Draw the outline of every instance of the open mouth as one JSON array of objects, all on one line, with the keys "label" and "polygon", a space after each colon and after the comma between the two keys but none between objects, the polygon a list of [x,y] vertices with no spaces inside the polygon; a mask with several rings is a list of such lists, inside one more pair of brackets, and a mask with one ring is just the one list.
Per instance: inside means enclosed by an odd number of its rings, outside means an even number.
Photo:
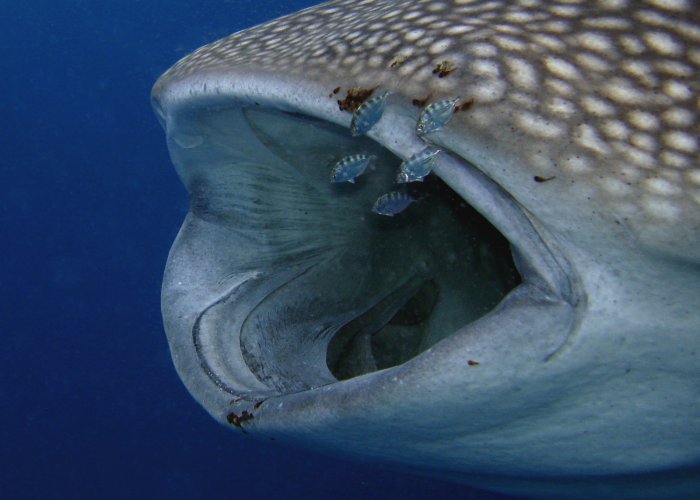
[{"label": "open mouth", "polygon": [[[345,127],[303,114],[249,101],[232,105],[218,104],[181,111],[177,122],[168,122],[169,150],[190,195],[190,213],[172,250],[164,284],[163,307],[167,330],[188,330],[191,334],[171,343],[177,363],[178,350],[187,350],[201,372],[190,387],[208,384],[234,401],[261,401],[273,396],[294,394],[405,365],[455,337],[470,337],[485,356],[498,349],[500,329],[542,330],[536,342],[527,341],[532,355],[543,361],[563,345],[574,323],[569,305],[576,301],[566,265],[510,196],[451,149],[448,136],[432,172],[421,182],[396,185],[398,166],[423,143],[412,133],[406,133],[404,124],[416,119],[400,107],[391,108],[371,137],[353,137]],[[338,161],[353,155],[367,155],[373,161],[354,182],[331,182],[331,171]],[[411,202],[395,213],[383,214],[372,211],[379,197],[397,191]],[[469,364],[481,363],[476,354]],[[542,312],[549,306],[557,313]]]}]

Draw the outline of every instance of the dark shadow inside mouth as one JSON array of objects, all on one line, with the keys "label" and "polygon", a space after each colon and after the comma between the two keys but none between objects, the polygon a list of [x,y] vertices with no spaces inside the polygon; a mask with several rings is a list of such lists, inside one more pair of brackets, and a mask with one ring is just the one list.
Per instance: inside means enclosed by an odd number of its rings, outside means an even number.
[{"label": "dark shadow inside mouth", "polygon": [[[463,277],[464,290],[472,290],[472,294],[456,294],[448,287],[440,287],[441,279],[426,274],[420,282],[413,285],[412,292],[399,304],[393,304],[389,298],[376,304],[373,308],[349,322],[337,332],[328,346],[327,361],[329,369],[338,380],[345,380],[362,374],[403,364],[427,349],[443,338],[452,334],[460,325],[464,325],[488,313],[505,295],[522,281],[511,256],[509,243],[493,226],[436,176],[432,175],[419,185],[410,187],[432,203],[446,206],[451,216],[444,220],[436,219],[431,223],[435,226],[447,221],[445,232],[462,231],[470,236],[462,241],[467,246],[454,249],[448,260],[433,264],[433,271],[438,276],[452,272]],[[454,304],[451,322],[453,328],[447,328],[440,334],[430,330],[430,323],[442,294],[449,294],[464,302]]]},{"label": "dark shadow inside mouth", "polygon": [[[187,240],[204,252],[213,252],[218,283],[224,284],[247,275],[246,282],[222,296],[212,284],[211,307],[201,313],[195,342],[200,363],[218,386],[235,394],[242,362],[254,377],[277,394],[297,392],[402,364],[489,312],[521,281],[510,254],[510,243],[485,219],[434,174],[404,187],[395,183],[400,158],[366,137],[352,137],[344,128],[298,115],[260,108],[212,108],[190,119],[192,130],[184,130],[170,142],[172,155],[190,194],[192,224],[209,235],[207,241]],[[359,153],[376,156],[376,161],[355,183],[330,183],[331,168],[343,157]],[[381,195],[403,189],[416,201],[392,217],[372,213],[372,205]]]}]

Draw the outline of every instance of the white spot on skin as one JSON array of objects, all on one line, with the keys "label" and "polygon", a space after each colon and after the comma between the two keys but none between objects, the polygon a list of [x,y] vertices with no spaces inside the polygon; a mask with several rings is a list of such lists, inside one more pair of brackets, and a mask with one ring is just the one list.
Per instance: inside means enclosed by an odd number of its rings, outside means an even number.
[{"label": "white spot on skin", "polygon": [[627,114],[628,122],[633,125],[637,128],[643,130],[652,131],[657,130],[659,126],[659,122],[658,118],[654,115],[650,113],[642,111],[636,110],[631,112]]},{"label": "white spot on skin", "polygon": [[690,171],[685,175],[687,175],[687,179],[692,183],[697,184],[695,185],[700,185],[700,169],[695,169]]},{"label": "white spot on skin", "polygon": [[441,2],[432,2],[427,6],[427,10],[430,12],[439,12],[447,10],[448,6],[445,3]]},{"label": "white spot on skin", "polygon": [[618,143],[617,146],[622,151],[625,158],[633,164],[645,169],[655,169],[657,165],[654,156],[645,151],[625,143]]},{"label": "white spot on skin", "polygon": [[548,57],[544,60],[544,64],[550,72],[556,76],[564,79],[573,80],[580,78],[580,74],[574,65],[562,59],[553,57]]},{"label": "white spot on skin", "polygon": [[442,39],[433,43],[429,48],[429,52],[434,55],[441,54],[447,51],[452,44],[452,40],[448,39]]},{"label": "white spot on skin", "polygon": [[423,37],[425,33],[425,29],[416,28],[411,30],[404,34],[404,40],[408,42],[414,42],[419,39]]},{"label": "white spot on skin", "polygon": [[698,149],[698,142],[697,138],[687,133],[679,131],[674,131],[663,134],[664,143],[668,146],[679,151],[686,153],[695,153]]},{"label": "white spot on skin", "polygon": [[600,7],[604,9],[615,10],[620,10],[628,6],[628,0],[599,0]]},{"label": "white spot on skin", "polygon": [[576,108],[574,104],[570,101],[559,97],[554,97],[548,105],[547,105],[550,111],[559,115],[567,117],[570,116],[576,112]]},{"label": "white spot on skin", "polygon": [[588,69],[594,72],[603,73],[611,71],[611,67],[609,63],[604,59],[595,55],[588,53],[582,54],[576,54],[576,61],[580,67],[584,70]]},{"label": "white spot on skin", "polygon": [[580,174],[589,173],[594,170],[588,159],[584,157],[580,156],[574,156],[568,158],[564,161],[562,165],[563,169],[573,174]]},{"label": "white spot on skin", "polygon": [[607,177],[598,181],[601,187],[609,194],[616,197],[616,198],[620,198],[632,195],[634,191],[634,189],[626,183],[620,180],[613,177]]},{"label": "white spot on skin", "polygon": [[680,214],[680,209],[672,202],[663,198],[652,196],[645,196],[642,202],[642,206],[647,214],[654,218],[670,222],[675,221]]},{"label": "white spot on skin", "polygon": [[474,97],[477,102],[482,103],[492,102],[501,99],[507,90],[507,85],[505,81],[498,79],[486,79],[471,87],[471,96]]},{"label": "white spot on skin", "polygon": [[692,97],[692,92],[690,88],[685,84],[674,80],[663,83],[662,90],[670,97],[677,100],[686,100]]},{"label": "white spot on skin", "polygon": [[376,55],[370,57],[367,63],[367,65],[371,68],[376,68],[380,67],[384,65],[384,58],[380,56]]},{"label": "white spot on skin", "polygon": [[663,164],[667,166],[680,169],[687,168],[689,164],[689,158],[685,155],[672,151],[663,151],[660,155],[660,159]]},{"label": "white spot on skin", "polygon": [[692,113],[686,109],[680,108],[674,108],[670,109],[661,115],[661,118],[666,125],[677,127],[688,127],[693,124],[693,113]]},{"label": "white spot on skin", "polygon": [[545,85],[553,92],[562,96],[574,96],[575,92],[574,88],[568,83],[564,81],[555,79],[546,79]]},{"label": "white spot on skin", "polygon": [[572,5],[568,6],[564,5],[556,5],[549,8],[550,11],[555,15],[559,17],[573,17],[578,16],[580,12],[580,8]]},{"label": "white spot on skin", "polygon": [[623,69],[641,83],[649,87],[654,87],[658,85],[658,78],[656,74],[648,63],[634,60],[626,61],[621,65]]},{"label": "white spot on skin", "polygon": [[668,60],[656,61],[655,67],[657,70],[668,74],[677,77],[686,78],[692,76],[693,70],[689,65],[676,61]]},{"label": "white spot on skin", "polygon": [[599,98],[590,96],[587,96],[582,99],[581,103],[584,110],[591,114],[595,116],[612,116],[615,112],[615,108],[607,102]]},{"label": "white spot on skin", "polygon": [[626,140],[629,134],[629,130],[626,124],[618,120],[608,120],[603,123],[602,129],[608,138],[621,141]]},{"label": "white spot on skin", "polygon": [[643,37],[649,47],[658,53],[665,56],[674,56],[680,54],[684,48],[669,34],[664,32],[652,32],[650,33],[646,33]]},{"label": "white spot on skin", "polygon": [[614,101],[626,105],[640,105],[646,103],[647,100],[645,94],[638,89],[630,82],[622,78],[614,78],[602,86],[602,93]]},{"label": "white spot on skin", "polygon": [[473,27],[472,27],[465,25],[455,25],[457,26],[452,26],[448,28],[445,30],[445,34],[454,36],[463,34],[473,30]]},{"label": "white spot on skin", "polygon": [[471,73],[485,77],[492,78],[496,78],[500,76],[500,71],[498,63],[493,60],[483,59],[475,61],[470,65],[471,69]]},{"label": "white spot on skin", "polygon": [[633,133],[630,139],[630,143],[634,146],[649,152],[655,152],[658,146],[656,139],[652,135],[644,133]]},{"label": "white spot on skin", "polygon": [[507,97],[512,101],[519,107],[522,109],[533,110],[536,106],[536,102],[532,98],[532,97],[529,93],[517,92],[510,91]]},{"label": "white spot on skin", "polygon": [[537,43],[542,45],[547,48],[553,51],[560,52],[564,51],[566,48],[566,44],[562,41],[556,37],[544,34],[536,34],[531,36],[532,40]]},{"label": "white spot on skin", "polygon": [[531,90],[535,88],[537,84],[537,73],[530,63],[518,58],[506,58],[505,63],[509,70],[509,78],[519,88],[527,90]]},{"label": "white spot on skin", "polygon": [[700,190],[695,190],[690,193],[691,200],[692,199],[696,204],[700,205]]},{"label": "white spot on skin", "polygon": [[614,50],[611,40],[607,36],[594,32],[588,32],[580,34],[576,37],[578,41],[582,46],[584,48],[593,52],[599,52],[608,55]]},{"label": "white spot on skin", "polygon": [[513,52],[525,50],[527,47],[526,43],[514,37],[505,36],[499,38],[497,42],[498,45],[501,49]]},{"label": "white spot on skin", "polygon": [[644,182],[643,186],[649,193],[660,196],[677,196],[683,192],[679,187],[664,179],[652,178],[653,179],[648,179]]},{"label": "white spot on skin", "polygon": [[495,57],[498,53],[498,49],[494,45],[485,43],[477,43],[469,46],[469,51],[476,56],[485,58],[490,57]]},{"label": "white spot on skin", "polygon": [[623,18],[615,17],[601,17],[597,18],[589,18],[583,20],[583,24],[590,27],[608,30],[622,30],[628,28],[630,24],[628,20]]},{"label": "white spot on skin", "polygon": [[603,155],[608,154],[611,152],[609,147],[606,142],[599,137],[595,129],[589,125],[583,124],[578,127],[578,136],[576,140],[580,145],[595,152]]},{"label": "white spot on skin", "polygon": [[526,112],[521,112],[516,115],[516,122],[520,128],[532,135],[537,137],[549,139],[560,137],[566,132],[566,128],[564,125],[532,113]]},{"label": "white spot on skin", "polygon": [[687,0],[646,0],[646,3],[665,10],[673,10],[678,11],[689,10],[690,8],[689,4]]},{"label": "white spot on skin", "polygon": [[619,42],[625,51],[629,55],[638,55],[643,53],[646,49],[645,45],[636,37],[631,35],[623,35],[619,37]]}]

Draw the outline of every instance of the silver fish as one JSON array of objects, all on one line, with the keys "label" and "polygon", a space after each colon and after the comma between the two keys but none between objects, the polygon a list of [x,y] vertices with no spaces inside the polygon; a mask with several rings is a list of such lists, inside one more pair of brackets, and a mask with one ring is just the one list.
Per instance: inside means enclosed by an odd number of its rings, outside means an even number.
[{"label": "silver fish", "polygon": [[447,99],[434,102],[426,106],[421,113],[418,119],[416,130],[418,134],[423,135],[437,131],[447,124],[454,114],[456,104],[460,98]]},{"label": "silver fish", "polygon": [[331,179],[331,183],[338,183],[345,182],[354,183],[356,178],[364,172],[373,156],[361,154],[360,154],[346,156],[336,163],[332,170]]},{"label": "silver fish", "polygon": [[398,183],[406,183],[420,181],[430,173],[432,169],[432,164],[435,157],[442,151],[431,147],[427,147],[422,150],[401,163],[399,172],[396,181]]},{"label": "silver fish", "polygon": [[382,94],[371,98],[362,103],[354,113],[351,122],[351,132],[352,136],[360,136],[366,134],[381,118],[384,111],[386,99],[389,94],[387,91]]},{"label": "silver fish", "polygon": [[415,199],[410,197],[405,191],[392,191],[381,196],[377,199],[372,208],[372,212],[382,215],[393,216],[403,211],[410,205],[416,201]]}]

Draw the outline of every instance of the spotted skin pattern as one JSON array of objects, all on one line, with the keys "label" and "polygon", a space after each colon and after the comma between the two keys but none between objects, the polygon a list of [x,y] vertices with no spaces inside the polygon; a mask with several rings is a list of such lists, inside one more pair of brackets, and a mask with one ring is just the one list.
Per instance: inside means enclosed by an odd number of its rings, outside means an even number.
[{"label": "spotted skin pattern", "polygon": [[[692,248],[700,247],[700,81],[700,22],[696,3],[691,0],[508,1],[458,0],[339,0],[325,3],[214,42],[185,57],[165,74],[154,87],[154,100],[169,86],[192,75],[201,77],[235,68],[289,75],[326,84],[329,90],[341,85],[384,89],[408,100],[430,97],[430,102],[458,97],[475,100],[469,110],[457,113],[446,127],[473,138],[508,137],[491,145],[508,157],[518,157],[523,183],[534,176],[556,177],[556,181],[535,186],[571,190],[602,206],[640,239],[674,249],[679,239],[688,243],[680,252],[700,257]],[[446,61],[454,70],[441,79],[434,74],[435,68]],[[500,183],[506,174],[493,167],[487,174]]]}]

